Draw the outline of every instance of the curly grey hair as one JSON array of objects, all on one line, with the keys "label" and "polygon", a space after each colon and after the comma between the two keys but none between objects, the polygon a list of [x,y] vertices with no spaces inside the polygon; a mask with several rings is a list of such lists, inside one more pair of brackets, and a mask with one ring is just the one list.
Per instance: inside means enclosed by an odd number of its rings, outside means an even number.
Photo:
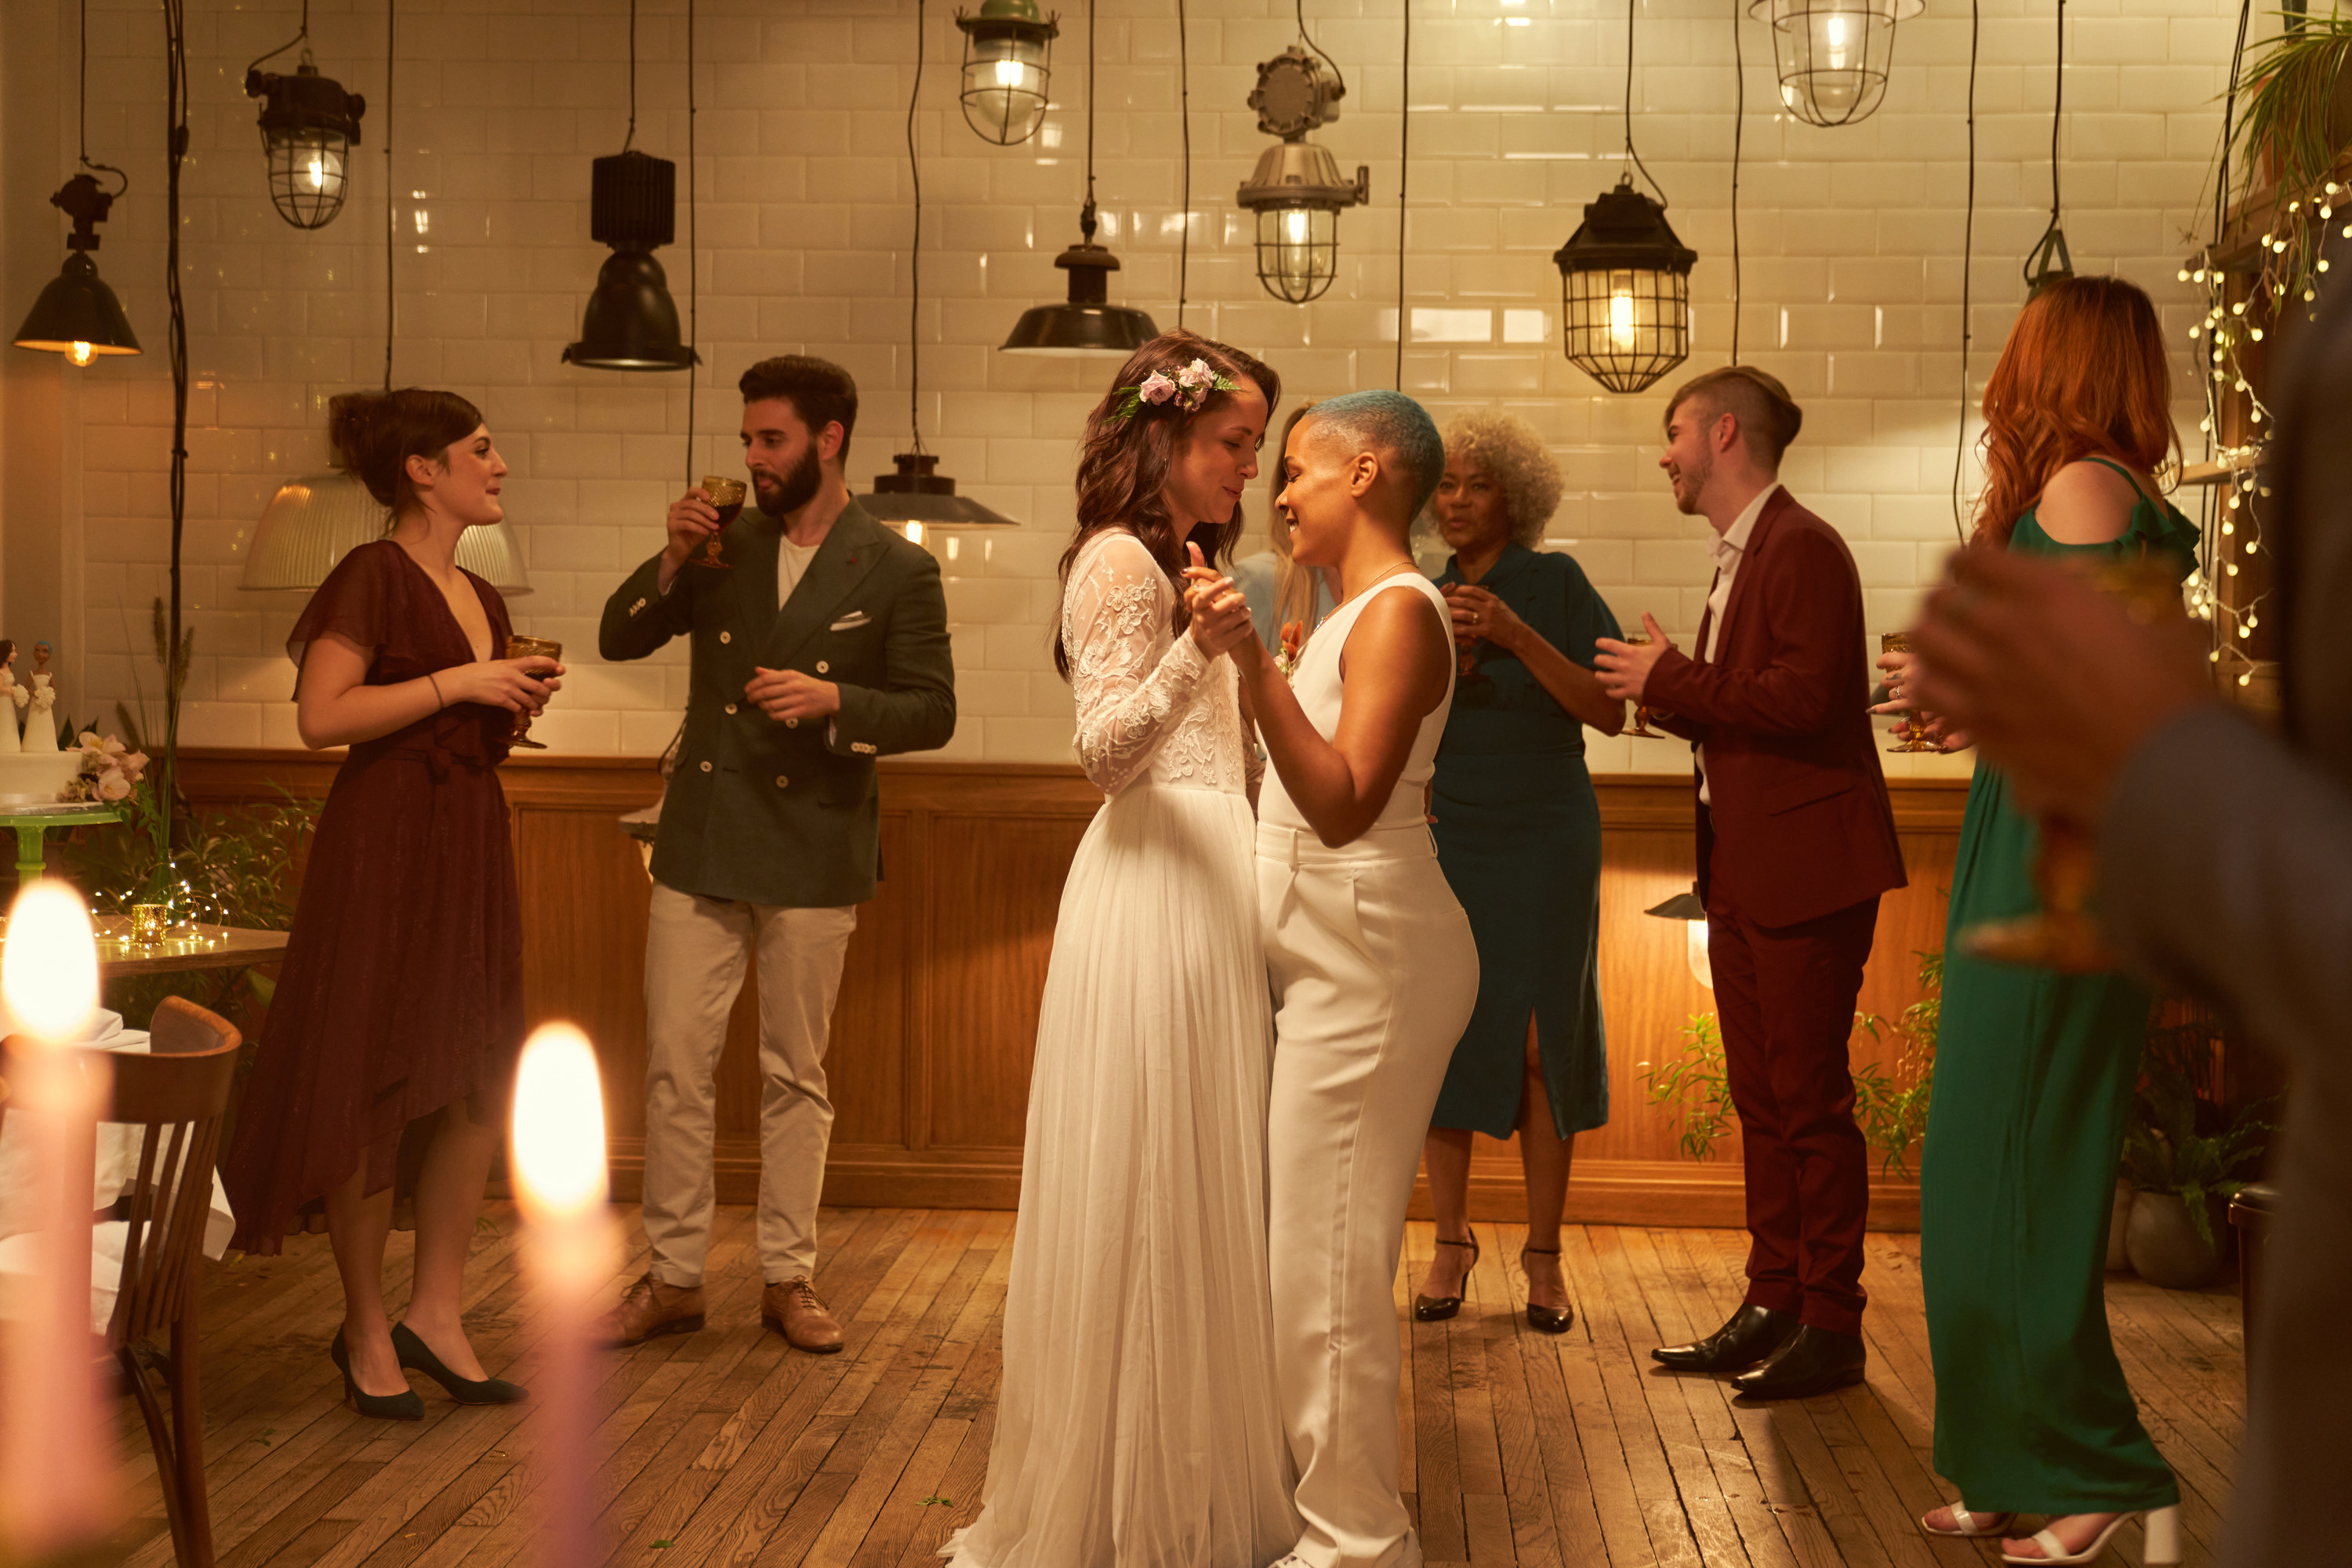
[{"label": "curly grey hair", "polygon": [[1558,508],[1564,489],[1564,476],[1538,432],[1522,418],[1498,410],[1478,410],[1456,416],[1443,431],[1447,462],[1464,458],[1501,488],[1514,541],[1530,548],[1538,542]]}]

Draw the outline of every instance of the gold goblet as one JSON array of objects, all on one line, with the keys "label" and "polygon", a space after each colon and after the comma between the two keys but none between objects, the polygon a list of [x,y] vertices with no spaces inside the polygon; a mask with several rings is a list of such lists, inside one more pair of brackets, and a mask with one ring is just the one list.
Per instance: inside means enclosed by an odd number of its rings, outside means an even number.
[{"label": "gold goblet", "polygon": [[[1927,739],[1923,731],[1924,713],[1915,712],[1904,717],[1906,734],[1895,743],[1885,748],[1890,753],[1939,752],[1941,748]],[[1882,634],[1882,653],[1911,653],[1913,649],[1910,635],[1906,631]]]},{"label": "gold goblet", "polygon": [[701,566],[732,570],[734,563],[722,558],[722,537],[725,527],[740,514],[746,500],[747,488],[743,480],[730,478],[706,475],[699,481],[700,488],[708,494],[718,514],[718,526],[707,538],[702,547],[688,558]]},{"label": "gold goblet", "polygon": [[[1975,957],[2074,973],[2104,973],[2121,968],[2121,959],[2106,944],[2090,910],[2096,890],[2095,847],[2090,829],[2068,818],[2046,813],[2038,817],[2039,843],[2032,875],[2042,907],[2038,911],[2010,919],[1979,922],[1958,934],[1961,950]],[[2144,626],[2164,620],[2185,620],[2179,572],[2163,561],[2146,556],[2098,563],[2089,574],[2101,591],[2122,601],[2128,618]]]},{"label": "gold goblet", "polygon": [[[1622,732],[1630,736],[1647,738],[1670,738],[1648,728],[1646,721],[1652,711],[1648,707],[1637,704],[1634,710],[1632,726]],[[1650,639],[1646,634],[1626,636],[1621,639],[1628,645],[1637,647],[1648,646]]]},{"label": "gold goblet", "polygon": [[[562,649],[561,643],[553,640],[510,634],[505,644],[505,658],[543,658],[560,662]],[[545,743],[528,738],[532,716],[528,710],[516,712],[510,736],[510,745],[532,749],[547,749]]]}]

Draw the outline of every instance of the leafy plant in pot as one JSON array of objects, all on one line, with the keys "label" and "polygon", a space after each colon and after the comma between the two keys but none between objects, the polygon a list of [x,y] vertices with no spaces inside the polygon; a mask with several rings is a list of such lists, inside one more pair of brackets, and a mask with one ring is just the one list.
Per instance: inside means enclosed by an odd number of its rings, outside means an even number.
[{"label": "leafy plant in pot", "polygon": [[2272,1125],[2262,1118],[2269,1105],[2258,1102],[2231,1114],[2207,1090],[2218,1079],[2220,1033],[2209,1019],[2150,1029],[2133,1122],[2126,1130],[2122,1164],[2125,1177],[2135,1191],[2126,1231],[2126,1251],[2134,1271],[2151,1282],[2169,1289],[2196,1289],[2210,1283],[2221,1270],[2226,1204],[2259,1170]]}]

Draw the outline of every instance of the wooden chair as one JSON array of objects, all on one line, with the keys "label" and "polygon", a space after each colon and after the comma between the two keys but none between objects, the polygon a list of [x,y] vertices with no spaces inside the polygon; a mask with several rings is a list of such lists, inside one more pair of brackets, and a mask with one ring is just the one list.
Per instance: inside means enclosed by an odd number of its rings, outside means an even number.
[{"label": "wooden chair", "polygon": [[156,1458],[176,1561],[182,1568],[215,1568],[205,1473],[198,1371],[198,1279],[221,1127],[235,1075],[242,1037],[227,1021],[182,998],[166,998],[152,1016],[149,1054],[108,1053],[113,1085],[105,1121],[145,1127],[135,1182],[118,1206],[128,1225],[120,1289],[107,1340],[140,1406]]}]

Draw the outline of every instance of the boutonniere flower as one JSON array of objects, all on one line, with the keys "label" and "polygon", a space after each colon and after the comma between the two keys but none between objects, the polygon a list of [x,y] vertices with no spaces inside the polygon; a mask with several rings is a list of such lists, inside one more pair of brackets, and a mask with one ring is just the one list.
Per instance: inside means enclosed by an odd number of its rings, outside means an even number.
[{"label": "boutonniere flower", "polygon": [[1305,628],[1302,621],[1293,620],[1280,627],[1276,662],[1277,669],[1287,683],[1293,679],[1301,655]]},{"label": "boutonniere flower", "polygon": [[1199,410],[1213,392],[1239,392],[1241,384],[1215,372],[1204,360],[1198,358],[1179,371],[1172,379],[1162,372],[1153,371],[1139,385],[1115,389],[1116,401],[1107,422],[1114,427],[1123,425],[1148,405],[1154,407],[1173,406],[1187,416]]}]

